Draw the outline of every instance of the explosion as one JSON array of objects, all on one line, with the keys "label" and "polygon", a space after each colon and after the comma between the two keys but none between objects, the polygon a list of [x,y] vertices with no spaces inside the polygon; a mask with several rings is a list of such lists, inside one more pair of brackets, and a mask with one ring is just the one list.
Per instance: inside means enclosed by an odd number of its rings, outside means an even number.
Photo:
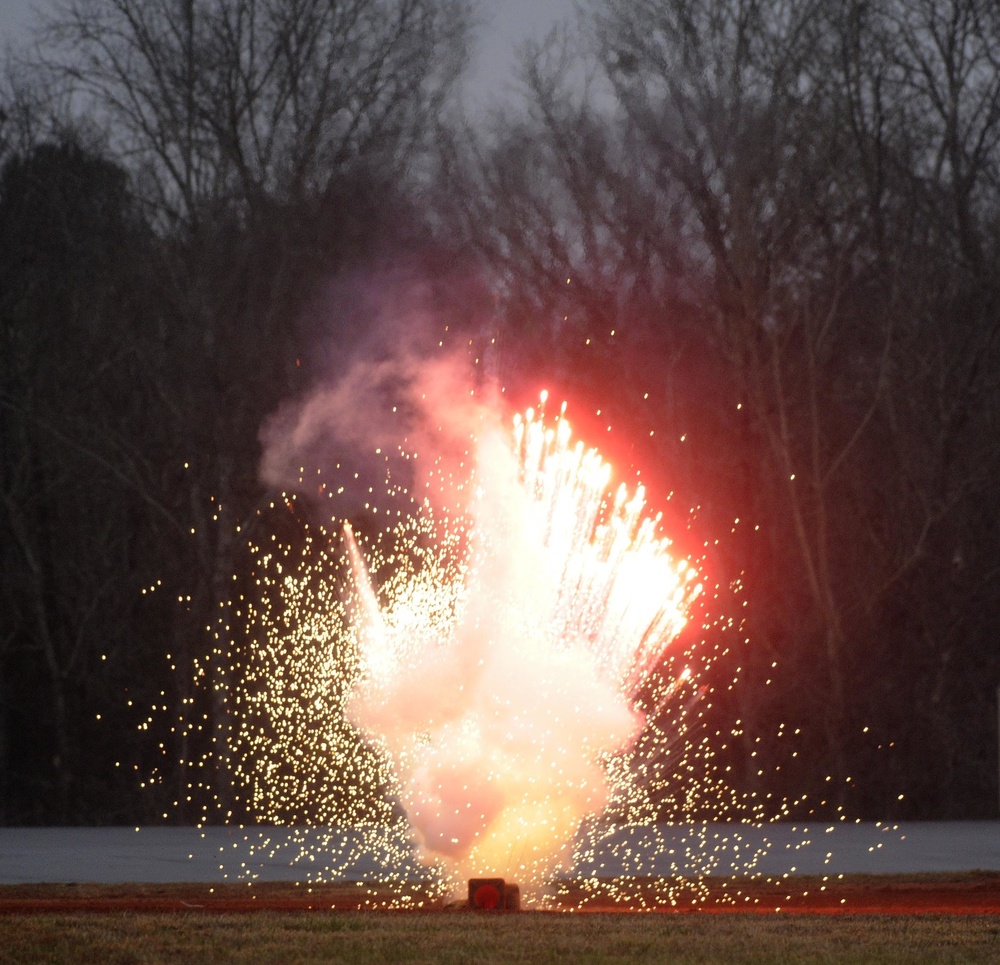
[{"label": "explosion", "polygon": [[678,684],[656,674],[664,651],[685,623],[686,606],[702,590],[689,563],[671,559],[668,540],[655,535],[657,519],[645,516],[642,489],[630,497],[623,486],[610,504],[605,496],[611,469],[594,450],[571,444],[571,430],[563,414],[551,429],[530,410],[506,440],[489,435],[477,440],[473,500],[460,526],[462,539],[436,539],[431,555],[460,541],[465,548],[453,570],[439,557],[391,585],[384,606],[379,606],[349,526],[345,536],[355,590],[352,620],[361,662],[346,705],[347,719],[385,753],[422,851],[457,881],[476,874],[511,875],[530,884],[550,879],[584,819],[605,809],[613,793],[607,763],[634,745],[651,710]]},{"label": "explosion", "polygon": [[[701,680],[716,657],[676,643],[704,589],[696,564],[675,556],[659,515],[648,514],[643,486],[611,488],[612,469],[596,450],[574,440],[564,405],[551,424],[541,410],[529,410],[504,428],[483,419],[471,445],[466,478],[448,481],[458,505],[439,510],[425,497],[388,528],[356,534],[350,522],[333,530],[304,526],[305,542],[251,547],[256,559],[256,591],[233,606],[250,631],[250,643],[215,655],[195,669],[225,705],[227,725],[216,737],[215,760],[258,823],[296,828],[315,881],[340,878],[366,848],[381,852],[381,883],[434,882],[443,894],[459,892],[468,877],[497,876],[520,882],[529,905],[554,894],[565,879],[576,877],[586,894],[609,893],[622,900],[675,901],[679,889],[703,886],[666,879],[655,894],[643,883],[644,856],[629,854],[627,880],[606,881],[599,873],[602,849],[631,847],[620,835],[640,828],[648,858],[667,848],[656,827],[663,820],[689,820],[708,805],[714,817],[754,815],[715,773],[713,744],[697,721],[710,687]],[[700,874],[719,865],[709,843],[693,846]]]}]

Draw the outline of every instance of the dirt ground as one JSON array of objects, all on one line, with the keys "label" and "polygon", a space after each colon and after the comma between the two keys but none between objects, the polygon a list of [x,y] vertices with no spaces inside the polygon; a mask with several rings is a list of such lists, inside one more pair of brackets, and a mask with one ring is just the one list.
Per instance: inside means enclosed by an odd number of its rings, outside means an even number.
[{"label": "dirt ground", "polygon": [[[573,885],[566,885],[546,909],[552,911],[624,912],[646,910],[670,913],[713,913],[928,914],[1000,914],[1000,872],[949,874],[846,876],[842,879],[789,878],[771,882],[711,881],[700,883],[698,901],[684,900],[672,906],[659,904],[653,897],[657,882],[638,883],[634,898],[625,902],[589,896]],[[398,889],[379,889],[360,884],[304,885],[269,883],[229,884],[211,886],[199,884],[142,885],[42,884],[0,886],[0,915],[51,913],[153,913],[176,912],[223,913],[268,911],[284,912],[382,910],[400,906]],[[462,903],[431,899],[418,891],[410,891],[404,905],[421,912],[457,912],[465,910]]]}]

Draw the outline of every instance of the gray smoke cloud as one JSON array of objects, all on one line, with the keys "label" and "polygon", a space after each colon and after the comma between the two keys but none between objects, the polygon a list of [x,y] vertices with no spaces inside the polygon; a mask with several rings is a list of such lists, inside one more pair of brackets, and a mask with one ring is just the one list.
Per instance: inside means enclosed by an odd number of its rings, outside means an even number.
[{"label": "gray smoke cloud", "polygon": [[[421,266],[404,266],[381,272],[378,276],[359,275],[330,287],[314,311],[329,318],[333,347],[323,347],[316,353],[324,370],[317,373],[314,386],[300,397],[286,401],[264,424],[260,433],[262,452],[259,474],[263,483],[278,490],[311,492],[317,476],[329,491],[343,489],[337,508],[347,516],[369,498],[369,487],[381,483],[388,466],[397,482],[412,483],[414,454],[422,466],[436,460],[445,472],[454,472],[468,457],[472,437],[495,412],[489,403],[495,393],[476,364],[474,326],[455,312],[468,304],[467,284],[424,274]],[[449,304],[448,293],[457,292],[456,304]]]}]

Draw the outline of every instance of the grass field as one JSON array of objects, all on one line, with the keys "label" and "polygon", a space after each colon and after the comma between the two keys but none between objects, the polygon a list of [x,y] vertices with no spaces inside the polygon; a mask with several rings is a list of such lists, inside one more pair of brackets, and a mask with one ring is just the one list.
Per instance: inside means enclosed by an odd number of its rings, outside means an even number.
[{"label": "grass field", "polygon": [[804,963],[886,965],[890,963],[1000,963],[1000,918],[995,916],[899,915],[851,916],[730,914],[726,915],[521,914],[504,915],[338,912],[233,914],[235,915],[129,913],[14,915],[0,917],[0,960],[9,965],[25,963],[97,963],[116,965],[143,963],[347,963],[543,963],[743,963]]},{"label": "grass field", "polygon": [[[423,900],[424,911],[379,911],[400,892],[345,883],[304,887],[290,883],[137,885],[53,884],[0,885],[0,963],[96,963],[114,965],[149,963],[414,963],[647,963],[821,963],[825,965],[909,963],[1000,963],[1000,874],[979,872],[955,875],[855,876],[831,882],[802,878],[780,887],[762,882],[747,891],[757,911],[734,911],[723,889],[697,911],[644,914],[607,911],[492,914],[469,912],[461,902],[441,902],[413,890],[413,903]],[[576,907],[580,895],[563,888],[564,907]]]}]

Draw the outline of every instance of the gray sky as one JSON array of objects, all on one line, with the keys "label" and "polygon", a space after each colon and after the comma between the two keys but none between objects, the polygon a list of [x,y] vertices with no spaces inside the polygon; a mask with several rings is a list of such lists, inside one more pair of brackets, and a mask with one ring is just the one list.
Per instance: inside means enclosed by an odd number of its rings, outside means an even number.
[{"label": "gray sky", "polygon": [[572,18],[574,11],[574,0],[479,0],[480,15],[485,22],[480,32],[477,48],[473,50],[469,81],[473,100],[488,103],[494,94],[503,96],[506,88],[513,84],[513,72],[516,48],[527,39],[542,39],[557,22]]},{"label": "gray sky", "polygon": [[[478,0],[481,19],[485,21],[476,47],[472,53],[468,94],[470,106],[487,104],[497,96],[503,97],[512,86],[516,47],[526,39],[541,39],[557,21],[572,17],[574,0]],[[9,41],[18,42],[26,36],[35,13],[44,13],[53,9],[55,0],[0,0],[0,49]]]}]

